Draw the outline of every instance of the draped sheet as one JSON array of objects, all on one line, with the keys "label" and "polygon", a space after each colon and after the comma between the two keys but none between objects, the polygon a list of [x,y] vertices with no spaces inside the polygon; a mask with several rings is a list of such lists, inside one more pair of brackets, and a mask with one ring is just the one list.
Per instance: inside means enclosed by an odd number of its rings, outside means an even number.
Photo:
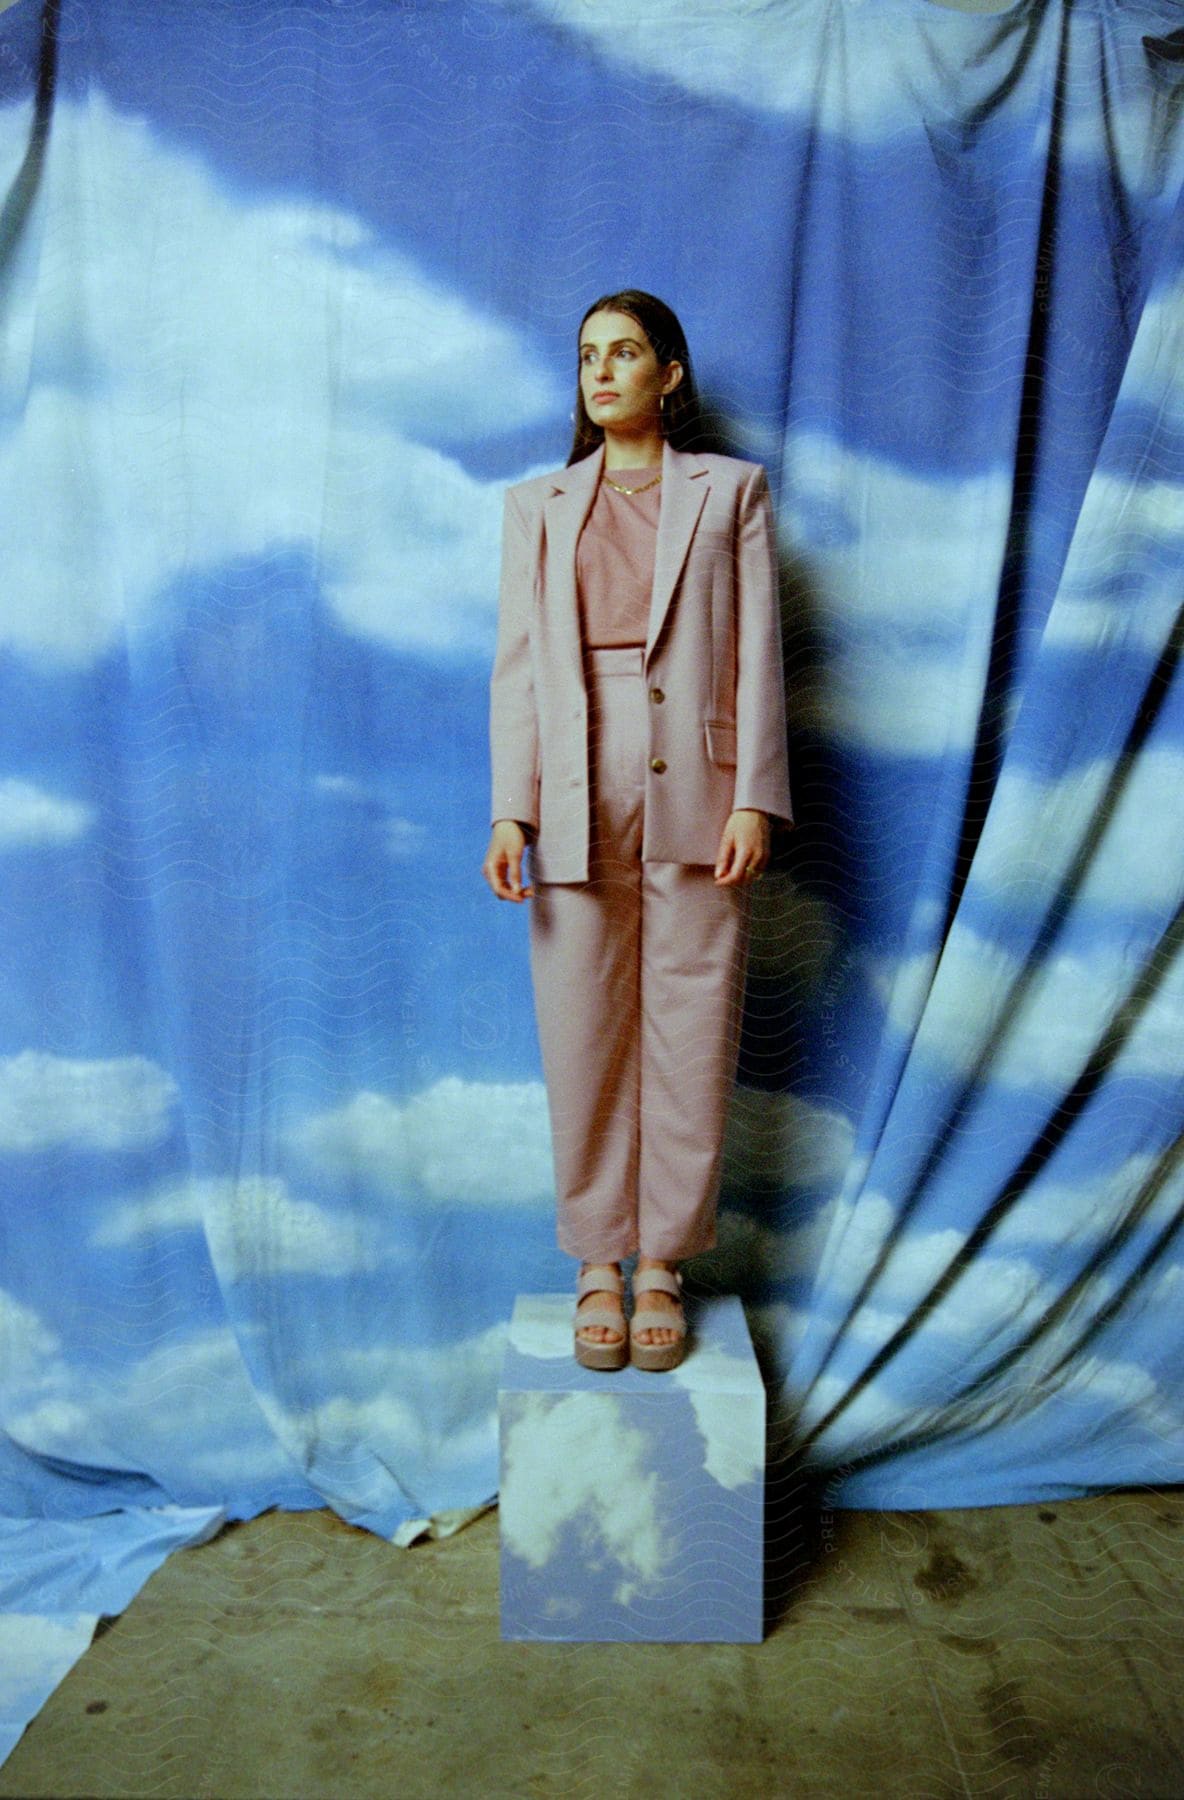
[{"label": "draped sheet", "polygon": [[[80,1568],[141,1570],[224,1519],[322,1505],[399,1543],[452,1528],[497,1492],[496,1376],[515,1294],[564,1287],[521,908],[499,907],[484,887],[487,698],[503,486],[566,459],[578,317],[596,293],[628,283],[662,294],[683,316],[713,427],[734,453],[764,462],[776,497],[797,830],[759,890],[716,1249],[693,1273],[744,1298],[769,1385],[775,1467],[818,1474],[831,1506],[929,1507],[1035,1500],[1180,1479],[1184,1000],[1184,204],[1184,35],[1175,3],[1023,0],[985,16],[921,0],[782,0],[736,8],[676,0],[310,0],[20,1],[0,16],[0,519],[0,1221],[0,1541],[6,1546],[0,1704],[9,1743],[83,1645]],[[568,1490],[539,1498],[539,1534],[599,1499]],[[705,1471],[727,1422],[700,1416]]]}]

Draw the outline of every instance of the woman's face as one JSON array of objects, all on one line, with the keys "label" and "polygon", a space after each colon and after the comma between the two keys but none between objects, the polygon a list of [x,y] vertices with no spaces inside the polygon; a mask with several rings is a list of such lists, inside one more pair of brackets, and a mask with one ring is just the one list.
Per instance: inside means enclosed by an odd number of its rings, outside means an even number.
[{"label": "woman's face", "polygon": [[641,325],[629,314],[608,309],[590,314],[582,329],[578,346],[580,387],[588,418],[611,433],[648,433],[659,428],[660,396],[677,386],[682,377],[682,366],[676,361],[661,365]]}]

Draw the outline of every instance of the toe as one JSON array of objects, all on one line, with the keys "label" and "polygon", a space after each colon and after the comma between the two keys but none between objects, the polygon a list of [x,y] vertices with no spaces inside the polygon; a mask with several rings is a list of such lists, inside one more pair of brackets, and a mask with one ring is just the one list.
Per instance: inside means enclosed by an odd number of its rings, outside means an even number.
[{"label": "toe", "polygon": [[[624,1319],[622,1314],[622,1323],[620,1328],[614,1328],[599,1324],[580,1325],[577,1321],[576,1335],[585,1342],[601,1344],[610,1343],[621,1343],[624,1339]],[[612,1305],[619,1297],[611,1292],[596,1290],[584,1296],[577,1308],[577,1319],[580,1308],[586,1306],[590,1311],[593,1306],[604,1305]]]}]

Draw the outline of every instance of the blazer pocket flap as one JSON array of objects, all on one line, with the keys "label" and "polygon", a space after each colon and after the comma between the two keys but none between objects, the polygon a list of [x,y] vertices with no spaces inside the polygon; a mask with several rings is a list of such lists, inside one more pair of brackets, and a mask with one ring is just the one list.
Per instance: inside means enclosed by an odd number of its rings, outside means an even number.
[{"label": "blazer pocket flap", "polygon": [[736,762],[736,727],[734,721],[710,720],[705,722],[704,728],[708,755],[711,761],[717,764],[734,766]]}]

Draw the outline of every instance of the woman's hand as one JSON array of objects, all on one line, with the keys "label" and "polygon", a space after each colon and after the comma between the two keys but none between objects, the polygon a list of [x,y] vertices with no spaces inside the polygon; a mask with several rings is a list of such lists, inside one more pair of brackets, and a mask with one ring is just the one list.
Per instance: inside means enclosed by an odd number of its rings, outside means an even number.
[{"label": "woman's hand", "polygon": [[526,836],[522,826],[515,820],[498,820],[494,825],[482,872],[496,897],[507,900],[520,901],[534,895],[534,888],[521,885],[521,868]]},{"label": "woman's hand", "polygon": [[770,846],[770,828],[767,814],[755,809],[737,809],[730,814],[722,835],[715,868],[716,885],[739,885],[759,877],[769,860]]}]

